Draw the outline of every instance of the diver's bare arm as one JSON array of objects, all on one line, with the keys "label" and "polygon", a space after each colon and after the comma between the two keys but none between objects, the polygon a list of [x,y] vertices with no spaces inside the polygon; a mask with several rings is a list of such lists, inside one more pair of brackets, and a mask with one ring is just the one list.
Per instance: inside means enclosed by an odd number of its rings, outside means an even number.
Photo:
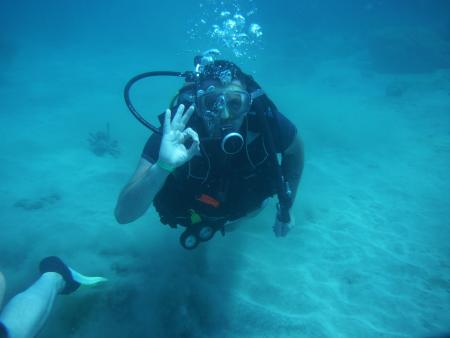
[{"label": "diver's bare arm", "polygon": [[[144,214],[149,207],[158,191],[162,188],[166,179],[170,172],[162,168],[166,167],[174,169],[189,161],[194,156],[200,152],[198,134],[190,128],[185,128],[194,111],[194,106],[189,107],[185,113],[185,106],[180,104],[172,120],[171,117],[171,110],[167,109],[165,115],[165,120],[163,126],[163,134],[160,147],[158,162],[161,165],[153,165],[145,159],[141,159],[137,168],[132,178],[122,191],[118,200],[115,211],[115,216],[118,222],[122,224],[132,222]],[[192,140],[191,146],[187,149],[183,143],[188,140]]]},{"label": "diver's bare arm", "polygon": [[119,195],[118,201],[115,210],[115,216],[118,223],[123,224],[129,223],[137,219],[143,215],[149,207],[158,191],[161,189],[169,173],[168,171],[163,170],[160,166],[152,164],[146,160],[141,158],[135,173]]},{"label": "diver's bare arm", "polygon": [[292,193],[293,201],[295,200],[296,194],[303,170],[304,162],[304,155],[303,144],[300,138],[297,136],[291,144],[286,150],[283,154],[282,163],[282,170],[284,174],[286,179],[289,183]]}]

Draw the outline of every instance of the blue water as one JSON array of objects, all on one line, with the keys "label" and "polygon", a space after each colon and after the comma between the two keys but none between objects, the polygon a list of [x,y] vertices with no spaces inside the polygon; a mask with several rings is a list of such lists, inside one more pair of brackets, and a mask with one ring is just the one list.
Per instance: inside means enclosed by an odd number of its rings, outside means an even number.
[{"label": "blue water", "polygon": [[[37,279],[37,265],[42,257],[57,254],[85,274],[103,275],[110,280],[104,287],[79,291],[68,297],[59,297],[40,337],[427,337],[450,332],[450,210],[448,173],[450,168],[450,1],[409,1],[237,1],[243,13],[258,8],[248,21],[260,24],[263,35],[240,56],[206,33],[217,18],[214,8],[233,7],[231,2],[197,1],[28,1],[0,3],[0,194],[0,269],[8,280],[5,302]],[[113,213],[117,195],[134,170],[149,132],[132,118],[123,102],[122,87],[136,73],[152,70],[191,70],[194,55],[208,48],[217,48],[257,79],[285,115],[295,123],[304,142],[306,158],[304,173],[293,211],[297,225],[285,239],[275,238],[272,232],[275,200],[257,218],[243,222],[236,232],[217,237],[190,253],[178,245],[179,231],[161,225],[153,208],[137,222],[124,226],[116,223]],[[134,95],[140,110],[151,120],[166,108],[181,82],[175,79],[139,84]],[[120,151],[120,156],[96,156],[89,147],[88,134],[106,130],[107,123]],[[193,38],[189,30],[200,26],[200,35]]]}]

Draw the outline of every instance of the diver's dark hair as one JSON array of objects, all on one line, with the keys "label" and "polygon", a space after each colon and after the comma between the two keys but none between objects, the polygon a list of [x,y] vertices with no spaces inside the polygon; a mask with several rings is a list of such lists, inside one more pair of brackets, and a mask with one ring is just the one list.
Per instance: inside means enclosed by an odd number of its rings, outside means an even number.
[{"label": "diver's dark hair", "polygon": [[216,60],[211,63],[204,65],[200,77],[200,81],[213,80],[222,82],[223,80],[224,73],[230,76],[230,80],[238,80],[245,84],[246,76],[238,66],[232,62],[225,60]]},{"label": "diver's dark hair", "polygon": [[[224,74],[228,75],[228,82],[235,80],[239,80],[245,87],[247,90],[250,77],[241,70],[235,63],[225,60],[215,60],[212,62],[204,65],[196,83],[188,83],[180,89],[178,94],[172,102],[173,104],[177,103],[178,104],[182,103],[187,104],[194,103],[196,92],[202,86],[217,82],[224,83]],[[196,56],[193,63],[197,66],[203,56]]]},{"label": "diver's dark hair", "polygon": [[[223,78],[222,77],[224,73],[228,74],[230,77],[230,82],[234,80],[239,80],[244,86],[248,92],[253,92],[257,90],[261,90],[261,86],[254,80],[252,76],[245,73],[234,63],[230,61],[226,60],[215,60],[208,64],[204,65],[199,80],[200,83],[204,82],[213,81],[217,81],[222,82]],[[194,63],[199,61],[200,55],[194,59]]]},{"label": "diver's dark hair", "polygon": [[[195,92],[199,83],[211,81],[222,81],[221,76],[224,72],[229,71],[228,73],[232,80],[239,80],[245,87],[248,92],[262,91],[261,86],[256,82],[252,76],[245,73],[233,62],[226,60],[215,60],[212,62],[204,65],[198,82],[195,84],[191,83],[181,88],[176,98],[173,102],[178,104],[182,103],[189,104],[193,103],[195,99]],[[253,104],[253,107],[257,110],[264,112],[269,108],[273,110],[278,110],[274,103],[264,93],[260,100],[256,100]],[[194,59],[194,64],[198,65],[201,61],[202,56],[196,56]]]}]

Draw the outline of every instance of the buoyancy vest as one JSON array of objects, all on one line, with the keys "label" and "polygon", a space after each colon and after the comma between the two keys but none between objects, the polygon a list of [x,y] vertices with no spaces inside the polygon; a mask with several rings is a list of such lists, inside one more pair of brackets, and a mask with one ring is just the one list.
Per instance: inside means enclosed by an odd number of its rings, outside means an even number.
[{"label": "buoyancy vest", "polygon": [[[154,199],[154,205],[161,218],[161,222],[174,227],[178,225],[189,226],[192,222],[192,214],[200,215],[202,219],[206,217],[219,219],[223,221],[235,220],[259,208],[264,200],[276,193],[276,171],[272,163],[269,159],[269,155],[264,138],[260,133],[237,154],[232,156],[224,156],[219,150],[201,146],[201,156],[197,156],[187,163],[177,169],[167,178],[165,183]],[[247,128],[246,138],[248,134],[248,119],[246,119]]]}]

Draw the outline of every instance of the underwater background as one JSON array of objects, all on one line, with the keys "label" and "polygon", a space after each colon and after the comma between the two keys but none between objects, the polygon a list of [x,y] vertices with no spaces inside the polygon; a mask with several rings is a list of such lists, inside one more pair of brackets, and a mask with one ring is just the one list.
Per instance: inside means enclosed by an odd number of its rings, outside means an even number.
[{"label": "underwater background", "polygon": [[[430,337],[450,332],[450,0],[243,1],[149,1],[137,0],[19,1],[1,0],[0,11],[0,268],[7,280],[6,301],[37,279],[37,265],[44,256],[57,255],[83,273],[108,277],[109,283],[95,289],[83,289],[67,297],[59,297],[40,337]],[[286,238],[276,238],[272,232],[276,201],[255,218],[242,223],[237,230],[223,237],[218,235],[192,252],[184,250],[177,241],[181,231],[161,225],[153,208],[143,217],[130,225],[117,225],[113,213],[117,196],[133,172],[149,132],[130,115],[123,101],[123,86],[134,74],[154,70],[192,71],[194,56],[208,48],[215,48],[255,77],[282,112],[295,123],[305,144],[305,169],[293,211],[297,225]],[[152,121],[165,109],[183,81],[176,79],[149,79],[133,88],[136,107]],[[236,41],[236,29],[228,20],[239,13],[246,19],[237,32],[242,40]],[[102,136],[108,147],[101,149]]]}]

